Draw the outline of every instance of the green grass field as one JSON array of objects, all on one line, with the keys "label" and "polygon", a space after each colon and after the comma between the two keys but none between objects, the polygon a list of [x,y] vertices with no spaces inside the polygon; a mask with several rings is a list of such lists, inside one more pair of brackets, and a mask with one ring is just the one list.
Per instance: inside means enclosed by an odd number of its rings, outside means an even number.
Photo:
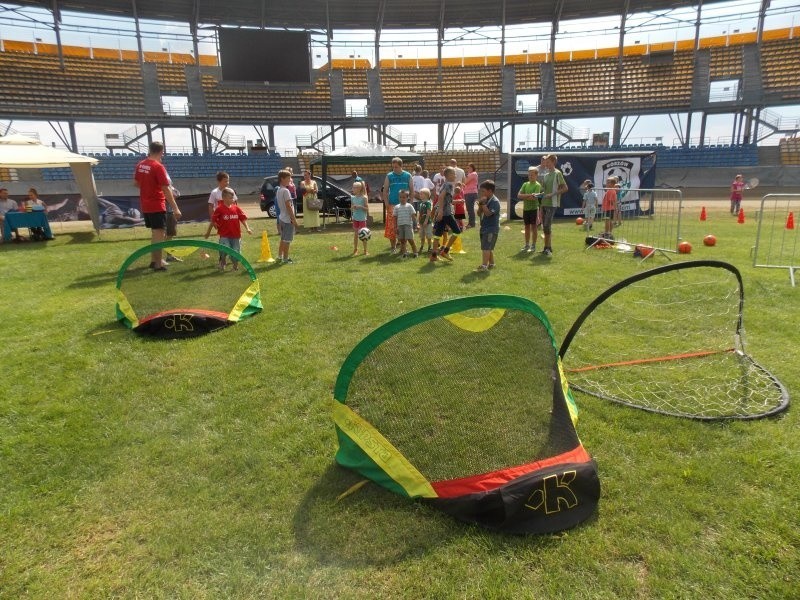
[{"label": "green grass field", "polygon": [[[584,233],[570,221],[555,225],[553,259],[518,254],[521,225],[500,232],[495,271],[474,274],[479,258],[477,232],[465,235],[465,253],[449,265],[392,257],[376,228],[369,257],[349,258],[353,234],[345,226],[322,234],[300,234],[293,245],[294,266],[258,264],[259,237],[246,238],[243,252],[259,273],[265,310],[258,316],[206,337],[180,341],[155,341],[138,337],[114,321],[114,278],[125,257],[147,242],[145,230],[92,233],[55,230],[54,242],[0,245],[3,347],[0,404],[0,597],[295,598],[791,598],[800,591],[800,439],[796,407],[776,418],[751,422],[705,423],[650,414],[578,394],[580,439],[598,462],[603,493],[596,516],[575,529],[555,535],[521,538],[492,534],[370,485],[338,502],[335,498],[359,480],[333,463],[336,441],[328,407],[337,372],[348,352],[371,330],[405,311],[448,298],[485,293],[517,294],[534,300],[546,310],[560,341],[587,302],[614,282],[645,268],[628,255],[583,249]],[[711,258],[726,260],[741,268],[745,285],[745,326],[750,354],[783,382],[796,401],[800,390],[800,288],[791,288],[787,271],[753,268],[749,252],[755,241],[755,218],[740,226],[723,210],[711,210],[705,224],[698,221],[699,208],[685,210],[682,236],[694,244],[693,254],[672,259]],[[274,254],[277,250],[273,221],[250,221],[258,234],[268,225]],[[181,226],[181,237],[200,236],[205,225]],[[718,237],[717,247],[705,248],[700,241],[710,231]],[[458,340],[441,340],[442,352],[458,352]],[[419,376],[420,399],[427,391],[424,375]]]}]

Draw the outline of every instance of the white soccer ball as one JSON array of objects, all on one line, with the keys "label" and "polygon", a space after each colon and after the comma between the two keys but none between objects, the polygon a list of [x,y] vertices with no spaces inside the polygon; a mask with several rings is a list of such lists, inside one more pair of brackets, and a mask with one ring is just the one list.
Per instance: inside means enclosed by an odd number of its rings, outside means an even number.
[{"label": "white soccer ball", "polygon": [[371,232],[368,228],[364,227],[358,231],[358,236],[359,240],[366,241],[370,239],[371,237]]}]

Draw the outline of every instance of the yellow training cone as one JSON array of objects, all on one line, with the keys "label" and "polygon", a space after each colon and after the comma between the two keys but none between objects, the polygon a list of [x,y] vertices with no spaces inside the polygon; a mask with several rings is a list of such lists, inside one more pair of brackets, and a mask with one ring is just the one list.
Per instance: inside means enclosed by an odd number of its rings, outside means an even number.
[{"label": "yellow training cone", "polygon": [[455,237],[454,243],[451,248],[452,251],[459,254],[467,254],[463,248],[462,240],[462,236],[460,235]]},{"label": "yellow training cone", "polygon": [[265,230],[262,234],[261,243],[261,247],[260,256],[257,262],[262,262],[273,263],[276,261],[272,256],[267,233]]}]

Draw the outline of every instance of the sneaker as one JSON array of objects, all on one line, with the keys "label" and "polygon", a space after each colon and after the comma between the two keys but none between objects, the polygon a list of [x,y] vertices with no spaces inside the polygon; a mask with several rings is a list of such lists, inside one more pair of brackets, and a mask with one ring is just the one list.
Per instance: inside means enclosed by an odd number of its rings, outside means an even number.
[{"label": "sneaker", "polygon": [[440,257],[448,261],[452,262],[453,260],[449,253],[449,249],[445,248],[443,248],[440,252]]},{"label": "sneaker", "polygon": [[475,270],[475,272],[484,272],[488,270],[488,266],[486,265],[480,264]]},{"label": "sneaker", "polygon": [[430,262],[435,262],[439,260],[437,253],[433,252],[431,252],[430,255]]},{"label": "sneaker", "polygon": [[542,253],[543,254],[546,256],[552,256],[553,253],[551,249],[549,248],[545,248]]},{"label": "sneaker", "polygon": [[487,266],[488,269],[492,269],[495,268],[495,264],[493,263],[489,263]]},{"label": "sneaker", "polygon": [[528,251],[530,253],[535,253],[536,251],[536,247],[535,245],[531,245]]},{"label": "sneaker", "polygon": [[526,244],[526,245],[522,247],[520,251],[523,252],[529,252],[530,250],[530,246]]},{"label": "sneaker", "polygon": [[166,256],[166,262],[183,262],[183,259],[174,255],[168,253]]},{"label": "sneaker", "polygon": [[294,264],[294,262],[292,258],[287,258],[282,262],[285,264]]},{"label": "sneaker", "polygon": [[409,255],[408,253],[404,253],[399,257],[402,259],[406,259],[410,256]]},{"label": "sneaker", "polygon": [[418,258],[419,254],[417,253],[413,253],[412,257],[414,258]]},{"label": "sneaker", "polygon": [[161,271],[166,270],[166,265],[163,260],[160,265],[159,263],[158,265],[154,262],[149,263],[149,268],[153,269],[154,270]]}]

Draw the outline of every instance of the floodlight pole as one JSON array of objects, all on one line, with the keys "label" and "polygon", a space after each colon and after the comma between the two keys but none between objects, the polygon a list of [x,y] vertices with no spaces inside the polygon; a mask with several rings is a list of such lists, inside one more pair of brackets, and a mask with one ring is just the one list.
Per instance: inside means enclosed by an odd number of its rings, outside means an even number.
[{"label": "floodlight pole", "polygon": [[65,69],[64,59],[60,31],[60,23],[61,19],[60,10],[58,6],[58,0],[52,0],[52,9],[51,9],[53,18],[54,30],[56,38],[60,69],[61,69],[62,73]]},{"label": "floodlight pole", "polygon": [[131,0],[132,13],[134,18],[136,36],[138,49],[139,59],[140,64],[144,64],[144,60],[141,31],[139,20],[136,0]]}]

